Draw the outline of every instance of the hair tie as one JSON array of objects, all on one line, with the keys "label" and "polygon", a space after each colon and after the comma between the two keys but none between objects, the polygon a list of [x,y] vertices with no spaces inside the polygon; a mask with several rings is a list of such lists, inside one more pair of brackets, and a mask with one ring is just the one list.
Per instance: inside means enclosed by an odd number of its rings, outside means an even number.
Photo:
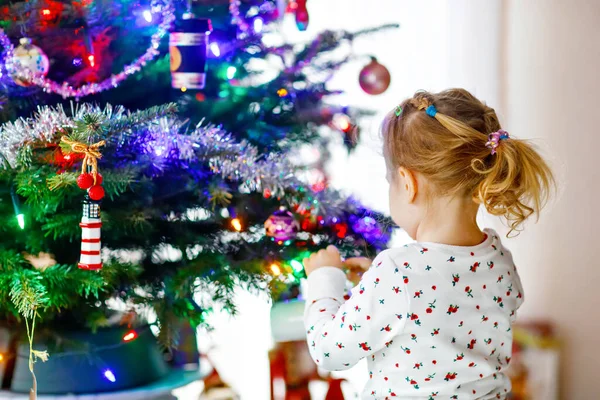
[{"label": "hair tie", "polygon": [[486,147],[490,148],[491,150],[491,154],[494,155],[496,154],[496,149],[497,149],[499,145],[501,140],[505,140],[510,138],[509,133],[504,130],[501,129],[497,131],[490,134],[489,133],[488,139],[489,139],[487,143],[486,142]]},{"label": "hair tie", "polygon": [[426,108],[426,114],[430,116],[431,117],[435,117],[437,113],[437,111],[436,107],[432,104]]},{"label": "hair tie", "polygon": [[403,110],[404,109],[400,106],[402,105],[398,105],[395,109],[395,114],[398,118],[400,116]]}]

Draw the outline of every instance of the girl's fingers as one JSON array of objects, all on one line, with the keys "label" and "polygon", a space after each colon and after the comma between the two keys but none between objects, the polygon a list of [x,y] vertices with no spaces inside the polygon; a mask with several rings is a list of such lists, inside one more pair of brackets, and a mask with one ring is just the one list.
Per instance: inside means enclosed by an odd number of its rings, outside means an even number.
[{"label": "girl's fingers", "polygon": [[358,268],[366,270],[367,269],[371,266],[372,262],[370,259],[363,257],[356,257],[352,258],[349,258],[345,260],[344,265],[348,268],[352,269],[353,268]]},{"label": "girl's fingers", "polygon": [[327,247],[327,251],[335,254],[339,255],[339,250],[334,245],[330,245]]}]

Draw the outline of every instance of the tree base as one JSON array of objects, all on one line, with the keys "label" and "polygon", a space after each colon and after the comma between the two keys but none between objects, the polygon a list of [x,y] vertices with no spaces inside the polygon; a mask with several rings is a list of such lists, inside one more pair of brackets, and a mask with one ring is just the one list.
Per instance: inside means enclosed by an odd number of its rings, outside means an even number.
[{"label": "tree base", "polygon": [[[58,395],[38,395],[38,400],[159,400],[172,399],[171,392],[176,389],[185,386],[202,378],[200,371],[184,371],[176,369],[172,369],[164,378],[145,386],[130,389],[122,391],[96,394],[86,394],[74,395],[70,394]],[[0,399],[5,400],[29,400],[29,395],[25,394],[8,391],[0,391]]]},{"label": "tree base", "polygon": [[[34,345],[35,350],[47,350],[51,358],[46,362],[36,361],[35,368],[39,395],[50,394],[55,395],[118,392],[128,389],[144,387],[165,380],[170,376],[171,369],[148,326],[133,330],[122,327],[102,329],[94,334],[90,332],[68,332],[57,334],[52,339],[36,338]],[[32,377],[28,367],[29,348],[27,344],[21,342],[17,349],[13,365],[8,365],[1,371],[4,387],[14,393],[28,393],[32,385]]]}]

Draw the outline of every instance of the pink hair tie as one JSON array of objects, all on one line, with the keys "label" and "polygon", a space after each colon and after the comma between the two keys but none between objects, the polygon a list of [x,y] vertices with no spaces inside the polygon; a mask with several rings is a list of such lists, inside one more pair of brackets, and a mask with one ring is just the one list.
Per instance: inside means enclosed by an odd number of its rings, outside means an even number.
[{"label": "pink hair tie", "polygon": [[490,148],[491,150],[491,154],[494,155],[496,154],[496,150],[499,145],[501,140],[505,140],[510,138],[509,133],[501,129],[497,131],[490,134],[489,133],[488,139],[489,139],[487,143],[486,142],[486,147]]}]

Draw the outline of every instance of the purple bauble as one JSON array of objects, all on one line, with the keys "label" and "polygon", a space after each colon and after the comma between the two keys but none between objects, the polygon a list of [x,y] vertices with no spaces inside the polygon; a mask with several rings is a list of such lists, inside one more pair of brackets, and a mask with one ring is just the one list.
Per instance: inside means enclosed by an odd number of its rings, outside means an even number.
[{"label": "purple bauble", "polygon": [[282,208],[271,215],[264,224],[267,236],[272,237],[278,241],[286,241],[295,238],[298,231],[298,223],[291,212],[282,207]]}]

